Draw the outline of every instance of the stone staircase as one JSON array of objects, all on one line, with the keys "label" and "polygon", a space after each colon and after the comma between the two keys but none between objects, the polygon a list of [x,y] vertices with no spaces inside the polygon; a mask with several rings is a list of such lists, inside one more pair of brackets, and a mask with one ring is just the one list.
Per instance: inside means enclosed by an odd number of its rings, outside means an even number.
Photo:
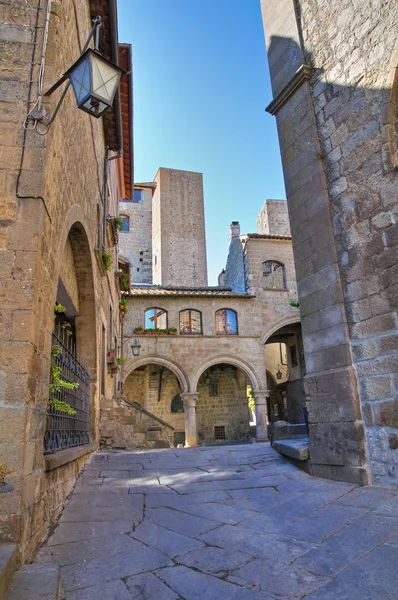
[{"label": "stone staircase", "polygon": [[145,409],[139,404],[128,400],[124,398],[114,398],[110,406],[105,406],[101,409],[100,422],[100,446],[104,448],[132,449],[139,448],[167,448],[172,447],[174,427],[164,421]]}]

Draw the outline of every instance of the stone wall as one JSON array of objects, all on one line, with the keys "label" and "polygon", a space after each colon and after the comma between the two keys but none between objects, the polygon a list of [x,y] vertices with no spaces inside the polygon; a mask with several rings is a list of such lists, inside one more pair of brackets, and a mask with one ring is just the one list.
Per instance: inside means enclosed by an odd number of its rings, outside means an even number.
[{"label": "stone wall", "polygon": [[154,225],[152,234],[153,240],[153,283],[168,286],[203,287],[207,285],[207,273],[202,174],[191,172],[160,168],[155,178],[157,186],[153,198],[153,219]]},{"label": "stone wall", "polygon": [[285,200],[266,200],[257,218],[256,224],[258,234],[283,235],[290,236],[290,227],[288,214],[287,203]]},{"label": "stone wall", "polygon": [[123,201],[119,203],[119,209],[120,215],[124,215],[129,217],[129,232],[119,232],[119,253],[130,261],[131,283],[152,283],[152,189],[135,186],[135,189],[140,189],[142,192],[142,203],[130,202]]},{"label": "stone wall", "polygon": [[337,19],[334,6],[315,0],[302,0],[297,21],[293,2],[286,0],[278,4],[278,11],[267,2],[261,2],[274,98],[268,109],[277,119],[292,233],[307,370],[306,387],[310,417],[310,458],[318,464],[313,473],[334,478],[343,478],[367,482],[369,470],[374,483],[396,486],[397,480],[397,451],[392,437],[397,433],[396,379],[398,370],[396,292],[397,228],[397,172],[392,169],[394,162],[389,141],[392,129],[393,105],[390,94],[398,61],[396,36],[391,33],[398,20],[398,6],[393,0],[385,2],[381,11],[346,0],[340,4]]},{"label": "stone wall", "polygon": [[[91,380],[91,439],[95,447],[98,438],[100,357],[95,350],[99,346],[101,327],[108,328],[109,305],[114,304],[113,314],[117,316],[117,295],[113,271],[104,275],[94,251],[99,241],[104,215],[103,188],[105,149],[102,123],[77,110],[71,89],[47,136],[39,136],[33,129],[25,132],[22,125],[27,112],[27,98],[33,49],[37,2],[33,0],[16,1],[1,4],[0,33],[3,83],[0,103],[1,209],[3,230],[1,236],[0,254],[2,282],[0,288],[2,329],[0,343],[0,455],[14,471],[9,478],[15,489],[2,504],[0,511],[1,530],[0,540],[19,540],[20,560],[27,559],[53,522],[85,459],[81,458],[67,466],[60,467],[48,473],[43,453],[43,440],[49,390],[51,337],[54,321],[54,304],[57,298],[58,277],[62,273],[72,297],[78,296],[77,305],[81,314],[77,317],[78,344],[89,365]],[[48,88],[70,65],[72,57],[77,57],[91,27],[89,2],[82,2],[75,16],[73,4],[54,1],[51,14],[44,86]],[[36,101],[37,78],[45,11],[40,11],[31,100]],[[45,101],[46,110],[52,112],[59,97],[57,93]],[[16,183],[21,161],[23,142],[25,147],[18,191],[20,198],[16,198]],[[67,267],[72,264],[71,246],[76,279]]]}]

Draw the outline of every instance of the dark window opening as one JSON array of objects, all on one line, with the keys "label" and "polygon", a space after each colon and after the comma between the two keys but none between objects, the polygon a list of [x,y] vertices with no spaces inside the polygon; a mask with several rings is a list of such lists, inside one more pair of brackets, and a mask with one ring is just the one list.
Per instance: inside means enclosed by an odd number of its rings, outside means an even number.
[{"label": "dark window opening", "polygon": [[228,309],[221,309],[216,312],[216,334],[233,335],[238,333],[237,320],[237,314],[234,310]]},{"label": "dark window opening", "polygon": [[180,330],[180,334],[202,334],[202,316],[200,311],[188,309],[180,312],[179,326]]},{"label": "dark window opening", "polygon": [[292,366],[294,367],[298,365],[297,354],[296,346],[295,345],[290,348],[290,352],[291,362]]},{"label": "dark window opening", "polygon": [[171,406],[171,413],[184,413],[184,408],[183,401],[180,395],[178,394],[172,399]]},{"label": "dark window opening", "polygon": [[185,446],[185,432],[174,432],[174,447],[178,447],[176,446],[180,444],[184,446]]},{"label": "dark window opening", "polygon": [[215,426],[214,429],[214,436],[215,440],[224,440],[226,439],[225,426]]},{"label": "dark window opening", "polygon": [[209,385],[209,396],[218,396],[218,386],[217,382],[211,381]]}]

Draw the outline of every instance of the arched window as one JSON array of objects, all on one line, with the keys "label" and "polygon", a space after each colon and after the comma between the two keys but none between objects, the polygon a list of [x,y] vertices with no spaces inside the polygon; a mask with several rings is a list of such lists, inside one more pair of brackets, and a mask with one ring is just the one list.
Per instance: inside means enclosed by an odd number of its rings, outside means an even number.
[{"label": "arched window", "polygon": [[184,408],[183,401],[180,395],[176,394],[172,400],[171,405],[171,413],[184,413]]},{"label": "arched window", "polygon": [[189,309],[180,311],[179,318],[179,324],[180,334],[202,334],[202,316],[200,311]]},{"label": "arched window", "polygon": [[167,329],[167,311],[163,309],[159,308],[150,308],[145,311],[145,329]]},{"label": "arched window", "polygon": [[264,274],[265,287],[269,289],[285,289],[286,287],[285,267],[282,263],[275,261],[267,261],[263,263],[263,276]]},{"label": "arched window", "polygon": [[130,226],[130,221],[129,216],[125,215],[120,215],[120,219],[122,220],[122,225],[120,229],[118,230],[121,232],[129,232]]},{"label": "arched window", "polygon": [[237,320],[237,314],[234,310],[230,309],[221,309],[215,312],[216,320],[216,334],[229,335],[235,335],[238,333]]}]

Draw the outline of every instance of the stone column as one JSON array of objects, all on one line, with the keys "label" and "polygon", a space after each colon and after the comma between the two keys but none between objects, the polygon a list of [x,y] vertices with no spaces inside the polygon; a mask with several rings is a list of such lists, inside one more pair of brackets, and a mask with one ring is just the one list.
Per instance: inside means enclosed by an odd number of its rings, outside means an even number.
[{"label": "stone column", "polygon": [[254,392],[255,407],[256,417],[256,441],[264,441],[268,440],[267,423],[267,414],[266,399],[269,395],[269,390],[261,390]]},{"label": "stone column", "polygon": [[149,367],[148,365],[145,369],[144,384],[143,397],[144,395],[144,408],[149,411],[150,411],[150,406],[149,385]]},{"label": "stone column", "polygon": [[185,447],[197,447],[197,438],[196,415],[196,405],[199,393],[195,392],[196,393],[181,393],[180,395],[183,400],[184,406],[185,437]]}]

